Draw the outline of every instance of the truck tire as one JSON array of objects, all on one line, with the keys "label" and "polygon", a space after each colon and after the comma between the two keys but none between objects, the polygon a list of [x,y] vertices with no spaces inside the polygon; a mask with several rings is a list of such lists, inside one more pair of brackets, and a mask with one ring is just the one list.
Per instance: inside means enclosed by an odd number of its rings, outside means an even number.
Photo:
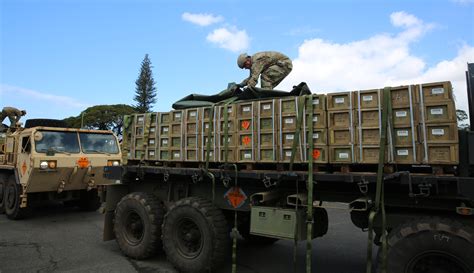
[{"label": "truck tire", "polygon": [[127,256],[136,259],[145,259],[150,257],[157,252],[157,250],[162,248],[161,241],[162,226],[164,211],[163,207],[154,195],[141,192],[136,192],[124,196],[118,204],[115,213],[115,218],[114,231],[117,242],[122,252]]},{"label": "truck tire", "polygon": [[3,214],[5,211],[5,198],[6,181],[7,183],[6,177],[5,175],[1,175],[0,173],[0,214]]},{"label": "truck tire", "polygon": [[181,272],[195,273],[217,268],[224,260],[228,253],[230,245],[230,238],[227,223],[223,212],[206,199],[195,197],[178,200],[169,210],[165,217],[163,227],[163,247],[169,261]]},{"label": "truck tire", "polygon": [[22,190],[20,185],[16,183],[14,176],[10,175],[7,181],[4,194],[5,212],[8,218],[14,220],[22,219],[30,216],[31,209],[29,207],[25,208],[20,208],[20,202],[21,204],[20,195]]},{"label": "truck tire", "polygon": [[25,123],[25,128],[30,128],[40,126],[48,127],[52,127],[67,128],[68,127],[65,121],[61,120],[51,119],[27,119]]},{"label": "truck tire", "polygon": [[101,203],[100,198],[96,189],[93,189],[89,191],[81,191],[80,196],[80,198],[78,204],[79,208],[84,211],[96,211],[101,205]]},{"label": "truck tire", "polygon": [[[432,273],[455,272],[470,273],[474,272],[474,233],[473,229],[457,221],[444,218],[434,217],[429,217],[412,221],[401,225],[390,232],[388,239],[387,262],[387,272],[394,273],[418,273],[426,272]],[[382,251],[380,247],[378,255],[378,272],[381,272],[382,256]]]}]

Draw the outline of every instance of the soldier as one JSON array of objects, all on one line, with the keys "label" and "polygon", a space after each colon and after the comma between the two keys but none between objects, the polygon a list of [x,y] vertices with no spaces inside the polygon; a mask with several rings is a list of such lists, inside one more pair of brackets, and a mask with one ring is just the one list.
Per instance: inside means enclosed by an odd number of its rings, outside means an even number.
[{"label": "soldier", "polygon": [[[12,107],[4,107],[0,115],[0,124],[2,124],[4,119],[7,117],[9,118],[10,122],[10,128],[16,128],[21,117],[27,114],[25,110],[20,110],[16,108]],[[0,126],[3,127],[3,125]]]},{"label": "soldier", "polygon": [[250,57],[246,52],[238,56],[237,63],[241,69],[250,69],[250,76],[241,83],[240,86],[245,86],[254,87],[257,83],[259,76],[261,76],[261,88],[266,89],[272,89],[278,85],[292,70],[292,61],[286,56],[278,52],[272,51],[267,51],[263,52],[259,52]]}]

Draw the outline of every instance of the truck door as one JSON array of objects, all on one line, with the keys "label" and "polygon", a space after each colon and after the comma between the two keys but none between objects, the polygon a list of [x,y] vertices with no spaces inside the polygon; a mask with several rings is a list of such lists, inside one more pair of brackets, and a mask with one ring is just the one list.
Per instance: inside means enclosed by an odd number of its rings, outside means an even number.
[{"label": "truck door", "polygon": [[31,160],[31,138],[30,134],[20,136],[18,146],[18,153],[17,168],[21,185],[27,185],[30,174],[33,168],[33,160]]}]

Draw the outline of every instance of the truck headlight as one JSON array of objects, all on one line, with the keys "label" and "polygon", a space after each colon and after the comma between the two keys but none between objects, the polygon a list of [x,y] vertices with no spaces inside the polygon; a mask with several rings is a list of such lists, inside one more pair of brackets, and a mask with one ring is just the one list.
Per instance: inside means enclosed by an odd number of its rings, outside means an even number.
[{"label": "truck headlight", "polygon": [[57,162],[54,160],[50,160],[48,161],[40,161],[40,168],[41,170],[52,169],[56,169],[57,165]]},{"label": "truck headlight", "polygon": [[110,160],[107,162],[107,166],[120,166],[120,161],[118,160]]},{"label": "truck headlight", "polygon": [[44,170],[48,168],[48,162],[46,161],[41,161],[40,164],[40,169]]}]

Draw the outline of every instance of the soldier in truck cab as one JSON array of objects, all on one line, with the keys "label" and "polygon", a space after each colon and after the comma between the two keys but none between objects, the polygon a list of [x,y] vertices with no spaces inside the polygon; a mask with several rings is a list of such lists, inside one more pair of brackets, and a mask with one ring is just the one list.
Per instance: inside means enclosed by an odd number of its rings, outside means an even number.
[{"label": "soldier in truck cab", "polygon": [[20,125],[19,124],[19,120],[20,120],[22,116],[26,115],[26,111],[24,110],[20,110],[16,108],[12,107],[4,107],[1,112],[0,117],[0,125],[2,130],[5,129],[2,123],[4,119],[8,117],[10,121],[10,128],[15,128]]},{"label": "soldier in truck cab", "polygon": [[240,87],[246,86],[255,87],[258,81],[259,75],[261,79],[261,88],[266,89],[272,89],[278,85],[292,70],[292,62],[288,57],[281,53],[273,51],[263,51],[250,56],[246,53],[240,54],[237,60],[238,66],[242,69],[250,69],[250,76],[239,84]]}]

